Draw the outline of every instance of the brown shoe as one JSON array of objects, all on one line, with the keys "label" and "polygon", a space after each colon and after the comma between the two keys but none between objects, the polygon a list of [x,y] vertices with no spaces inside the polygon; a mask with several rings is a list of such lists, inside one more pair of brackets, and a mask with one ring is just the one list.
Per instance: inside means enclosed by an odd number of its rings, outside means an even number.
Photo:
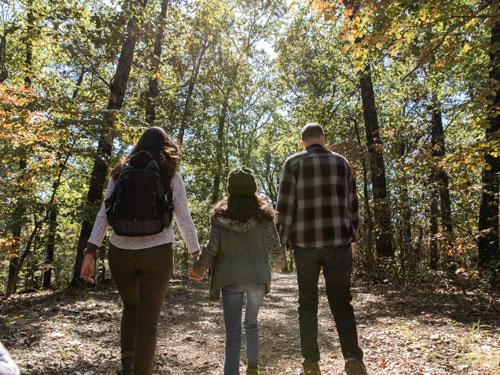
[{"label": "brown shoe", "polygon": [[303,370],[301,373],[301,375],[321,375],[321,373],[319,365],[317,362],[303,362]]},{"label": "brown shoe", "polygon": [[345,370],[347,374],[348,375],[367,375],[366,367],[365,366],[362,361],[359,360],[354,358],[348,358],[345,363]]},{"label": "brown shoe", "polygon": [[119,375],[133,375],[134,373],[134,358],[132,357],[125,357],[127,358],[122,358],[121,362],[117,368],[116,370],[116,374]]},{"label": "brown shoe", "polygon": [[247,365],[246,375],[259,375],[259,371],[257,366]]}]

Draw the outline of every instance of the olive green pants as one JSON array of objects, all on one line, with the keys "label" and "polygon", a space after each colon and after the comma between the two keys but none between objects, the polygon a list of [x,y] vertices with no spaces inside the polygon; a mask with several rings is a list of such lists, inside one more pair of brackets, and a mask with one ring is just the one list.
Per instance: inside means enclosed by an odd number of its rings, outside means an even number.
[{"label": "olive green pants", "polygon": [[145,375],[152,374],[156,342],[156,334],[157,324],[164,299],[166,289],[173,265],[172,252],[172,244],[169,243],[150,248],[138,250],[131,250],[121,249],[110,245],[108,256],[109,265],[114,282],[120,293],[124,306],[121,324],[121,358],[134,357],[135,361],[134,375]]}]

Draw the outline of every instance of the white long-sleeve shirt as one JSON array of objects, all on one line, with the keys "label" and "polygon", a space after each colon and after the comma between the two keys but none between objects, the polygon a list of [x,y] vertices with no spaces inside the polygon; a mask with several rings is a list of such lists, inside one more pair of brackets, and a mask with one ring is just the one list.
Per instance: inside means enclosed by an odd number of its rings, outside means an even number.
[{"label": "white long-sleeve shirt", "polygon": [[[200,250],[200,246],[197,237],[197,233],[189,211],[185,187],[181,176],[177,173],[171,180],[171,187],[173,195],[174,217],[190,253],[196,252]],[[138,250],[173,242],[174,241],[173,228],[173,223],[168,227],[164,228],[162,232],[156,234],[138,237],[120,236],[113,232],[109,240],[112,245],[121,249]],[[109,225],[106,214],[104,201],[97,215],[90,237],[88,242],[100,248],[101,245]],[[105,197],[106,200],[112,193],[117,182],[111,179],[108,185]]]}]

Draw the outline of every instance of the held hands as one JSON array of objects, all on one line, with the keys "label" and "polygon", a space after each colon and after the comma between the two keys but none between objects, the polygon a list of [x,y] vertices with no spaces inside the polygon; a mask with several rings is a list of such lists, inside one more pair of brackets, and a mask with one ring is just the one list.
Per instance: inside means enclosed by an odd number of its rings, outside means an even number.
[{"label": "held hands", "polygon": [[197,252],[191,253],[192,261],[195,262],[197,261],[200,255],[200,251],[195,251]]},{"label": "held hands", "polygon": [[188,272],[188,276],[189,280],[197,282],[202,282],[204,278],[204,276],[202,275],[200,275],[193,271],[193,269],[190,269]]},{"label": "held hands", "polygon": [[92,284],[94,284],[94,279],[96,267],[95,266],[95,256],[92,254],[85,254],[81,268],[80,277],[81,278],[86,282]]},{"label": "held hands", "polygon": [[[203,281],[204,277],[205,276],[197,274],[192,268],[188,271],[188,276],[189,280],[197,282],[199,282]],[[200,255],[200,251],[196,251],[198,252],[191,253],[191,255],[193,263],[197,261],[198,260]]]},{"label": "held hands", "polygon": [[286,266],[273,266],[273,272],[282,273],[284,273],[285,267]]}]

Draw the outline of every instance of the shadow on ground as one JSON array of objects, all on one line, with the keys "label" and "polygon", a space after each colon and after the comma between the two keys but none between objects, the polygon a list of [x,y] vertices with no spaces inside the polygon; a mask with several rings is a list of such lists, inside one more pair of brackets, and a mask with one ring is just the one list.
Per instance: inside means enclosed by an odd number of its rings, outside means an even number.
[{"label": "shadow on ground", "polygon": [[[411,375],[428,373],[433,375],[464,374],[490,374],[487,366],[497,365],[500,355],[493,338],[497,334],[498,298],[493,296],[454,293],[447,291],[416,289],[401,289],[389,284],[370,284],[355,279],[353,291],[361,342],[371,374]],[[119,324],[121,313],[121,301],[112,286],[26,294],[2,300],[0,306],[0,340],[7,346],[25,374],[112,374],[119,360]],[[157,374],[198,375],[221,374],[224,354],[224,331],[222,311],[218,303],[208,303],[208,283],[198,284],[175,279],[170,284],[158,327]],[[294,274],[274,275],[272,293],[266,297],[260,316],[261,356],[264,374],[274,375],[295,374],[301,360],[298,328],[296,283]],[[327,303],[324,286],[320,286],[319,337],[324,373],[339,374],[342,368],[342,360],[334,323]],[[484,360],[476,351],[489,349],[487,364],[479,363]],[[482,324],[478,330],[471,330],[479,320]]]}]

